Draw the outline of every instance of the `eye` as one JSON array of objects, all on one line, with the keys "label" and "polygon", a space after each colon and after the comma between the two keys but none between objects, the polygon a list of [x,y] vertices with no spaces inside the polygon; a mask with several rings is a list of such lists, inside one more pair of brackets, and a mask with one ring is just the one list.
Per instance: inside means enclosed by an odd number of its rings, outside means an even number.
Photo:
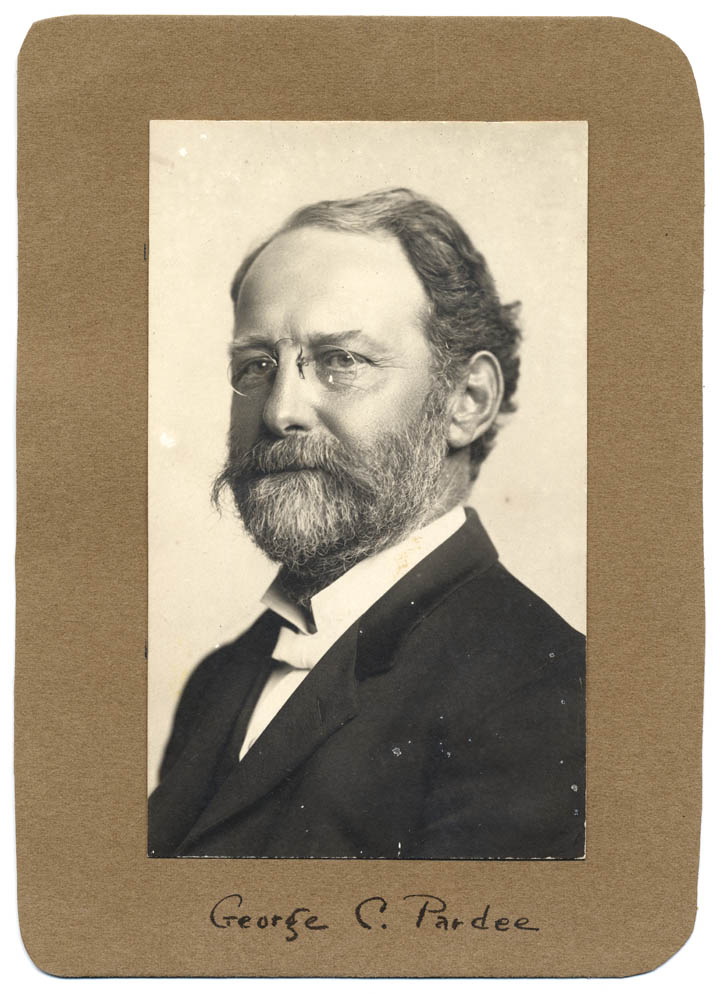
[{"label": "eye", "polygon": [[266,355],[259,355],[232,363],[229,369],[230,382],[235,391],[244,394],[251,390],[262,386],[274,373],[277,367],[277,362],[273,357]]},{"label": "eye", "polygon": [[365,361],[362,357],[343,349],[335,348],[329,348],[321,352],[315,359],[317,374],[320,380],[329,388],[334,390],[350,386],[356,377],[359,368]]},{"label": "eye", "polygon": [[336,372],[353,370],[364,361],[361,356],[355,354],[342,349],[328,349],[321,353],[317,360],[325,369]]},{"label": "eye", "polygon": [[244,376],[265,375],[274,370],[276,363],[271,357],[262,356],[248,360],[239,367],[238,375],[242,377]]}]

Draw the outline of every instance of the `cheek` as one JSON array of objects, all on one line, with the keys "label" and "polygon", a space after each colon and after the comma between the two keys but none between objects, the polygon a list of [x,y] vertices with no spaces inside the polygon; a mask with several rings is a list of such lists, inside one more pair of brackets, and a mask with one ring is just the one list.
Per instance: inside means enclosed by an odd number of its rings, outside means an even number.
[{"label": "cheek", "polygon": [[232,439],[236,445],[240,444],[248,448],[255,442],[262,432],[262,418],[263,404],[248,398],[241,398],[234,394],[232,402],[230,421]]},{"label": "cheek", "polygon": [[423,372],[420,376],[409,378],[401,384],[384,385],[379,388],[346,400],[344,404],[327,410],[323,419],[328,430],[343,442],[370,445],[394,430],[401,431],[418,421],[432,387],[431,378]]}]

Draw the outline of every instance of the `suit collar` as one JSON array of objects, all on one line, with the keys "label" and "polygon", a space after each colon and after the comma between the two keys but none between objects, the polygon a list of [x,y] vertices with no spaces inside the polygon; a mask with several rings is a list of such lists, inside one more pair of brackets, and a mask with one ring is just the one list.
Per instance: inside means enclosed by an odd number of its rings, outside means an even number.
[{"label": "suit collar", "polygon": [[391,668],[396,648],[413,627],[420,622],[453,589],[467,580],[469,576],[484,572],[498,560],[497,552],[474,510],[465,508],[466,520],[464,525],[391,588],[386,595],[374,604],[358,624],[356,673],[359,680]]},{"label": "suit collar", "polygon": [[[357,656],[355,672],[358,680],[390,668],[396,648],[413,627],[417,624],[453,589],[469,577],[487,571],[498,559],[498,554],[474,509],[465,507],[465,524],[408,572],[365,612],[349,630],[357,633]],[[275,614],[270,614],[279,627],[281,619]],[[321,659],[333,653],[331,648]]]}]

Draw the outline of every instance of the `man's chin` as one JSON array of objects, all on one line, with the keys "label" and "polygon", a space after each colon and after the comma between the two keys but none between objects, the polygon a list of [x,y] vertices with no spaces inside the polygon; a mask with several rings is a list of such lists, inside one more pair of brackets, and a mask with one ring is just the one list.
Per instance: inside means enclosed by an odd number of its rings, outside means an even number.
[{"label": "man's chin", "polygon": [[258,530],[264,531],[270,523],[281,532],[306,527],[314,533],[327,528],[340,504],[346,505],[344,493],[329,474],[320,469],[293,469],[268,473],[250,480],[245,479],[235,492],[237,509],[251,534]]}]

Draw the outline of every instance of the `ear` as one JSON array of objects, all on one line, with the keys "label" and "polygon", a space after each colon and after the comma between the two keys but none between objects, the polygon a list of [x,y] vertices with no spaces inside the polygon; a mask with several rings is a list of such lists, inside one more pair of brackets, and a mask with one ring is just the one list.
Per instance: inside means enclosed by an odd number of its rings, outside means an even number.
[{"label": "ear", "polygon": [[463,376],[453,393],[450,405],[451,419],[448,430],[448,443],[452,448],[461,449],[469,445],[488,430],[496,419],[504,391],[504,378],[498,361],[494,355],[487,351],[481,351],[474,354],[468,362]]}]

